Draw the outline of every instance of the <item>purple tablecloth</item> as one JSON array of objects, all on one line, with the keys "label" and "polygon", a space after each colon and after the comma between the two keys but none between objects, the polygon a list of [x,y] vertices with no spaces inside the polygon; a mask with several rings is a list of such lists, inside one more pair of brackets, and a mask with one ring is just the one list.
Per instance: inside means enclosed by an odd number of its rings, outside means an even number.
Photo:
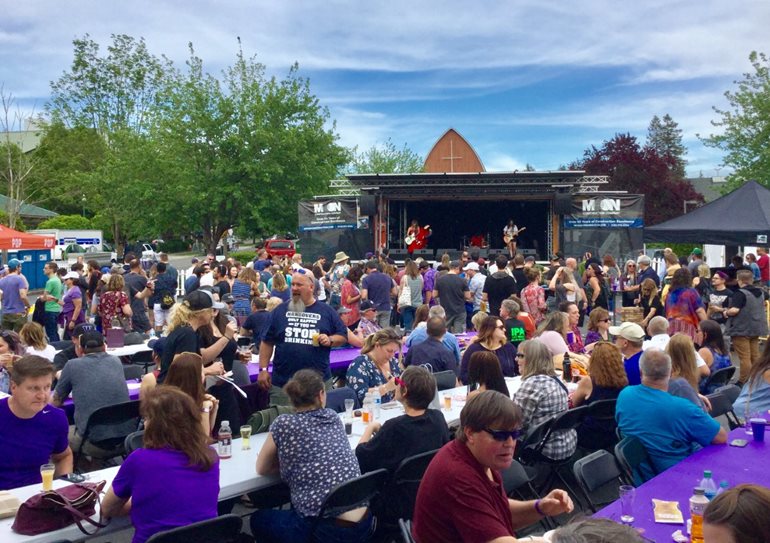
[{"label": "purple tablecloth", "polygon": [[[695,486],[699,484],[705,469],[710,469],[717,484],[726,479],[731,487],[743,483],[756,483],[770,488],[770,470],[767,463],[770,458],[770,442],[757,443],[752,440],[752,436],[747,436],[743,428],[739,428],[729,433],[728,443],[734,439],[746,439],[749,443],[745,448],[739,448],[726,445],[711,445],[699,451],[637,488],[634,509],[635,521],[633,527],[644,529],[644,535],[657,542],[672,541],[671,534],[679,528],[685,534],[687,529],[682,525],[655,523],[652,504],[652,498],[669,501],[678,501],[685,520],[689,519],[689,499]],[[596,516],[609,518],[620,522],[620,502],[615,502],[596,513]]]}]

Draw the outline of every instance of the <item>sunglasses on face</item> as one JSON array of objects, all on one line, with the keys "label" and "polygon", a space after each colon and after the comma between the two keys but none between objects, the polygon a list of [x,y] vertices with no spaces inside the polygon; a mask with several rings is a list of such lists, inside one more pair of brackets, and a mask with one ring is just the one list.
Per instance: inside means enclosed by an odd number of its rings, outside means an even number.
[{"label": "sunglasses on face", "polygon": [[598,321],[601,322],[605,322],[603,323],[611,322],[611,319],[607,318],[606,319],[602,319]]},{"label": "sunglasses on face", "polygon": [[521,353],[517,353],[515,356],[515,358],[525,358],[525,354]]},{"label": "sunglasses on face", "polygon": [[491,435],[494,440],[500,442],[504,442],[508,440],[508,438],[515,440],[519,439],[522,434],[522,430],[518,429],[510,431],[500,430],[493,430],[488,428],[484,428],[483,431]]}]

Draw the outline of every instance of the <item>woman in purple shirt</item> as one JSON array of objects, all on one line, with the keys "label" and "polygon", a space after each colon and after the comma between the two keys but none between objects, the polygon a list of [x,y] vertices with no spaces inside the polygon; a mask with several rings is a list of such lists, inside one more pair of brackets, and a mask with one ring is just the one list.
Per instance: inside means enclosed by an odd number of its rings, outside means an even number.
[{"label": "woman in purple shirt", "polygon": [[155,533],[216,517],[219,488],[219,460],[214,450],[207,445],[207,438],[200,425],[200,409],[190,396],[173,386],[162,386],[149,391],[142,399],[141,412],[145,420],[144,447],[136,450],[124,461],[102,502],[102,512],[108,517],[130,515],[135,531],[132,543],[143,543]]}]

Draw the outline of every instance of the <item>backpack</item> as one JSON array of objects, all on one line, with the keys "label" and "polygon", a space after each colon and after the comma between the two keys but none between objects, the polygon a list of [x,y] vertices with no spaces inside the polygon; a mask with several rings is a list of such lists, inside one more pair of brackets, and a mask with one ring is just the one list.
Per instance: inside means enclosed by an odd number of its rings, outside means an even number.
[{"label": "backpack", "polygon": [[161,295],[160,302],[160,306],[162,310],[168,310],[174,305],[175,301],[174,297],[171,292],[166,292]]}]

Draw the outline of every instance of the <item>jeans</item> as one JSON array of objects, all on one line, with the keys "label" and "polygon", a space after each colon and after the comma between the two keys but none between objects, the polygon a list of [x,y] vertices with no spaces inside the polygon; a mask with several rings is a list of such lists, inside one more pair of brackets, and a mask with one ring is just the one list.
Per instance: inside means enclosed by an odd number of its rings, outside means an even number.
[{"label": "jeans", "polygon": [[465,312],[455,315],[447,315],[446,321],[447,331],[448,331],[454,334],[460,334],[465,332],[466,318],[466,313]]},{"label": "jeans", "polygon": [[[312,517],[303,517],[294,510],[285,510],[266,509],[259,510],[252,514],[250,521],[252,533],[256,540],[262,543],[281,543],[304,542],[308,541],[316,519]],[[372,518],[371,513],[367,512],[366,516],[359,522],[351,526],[341,526],[336,523],[336,519],[323,519],[316,525],[314,541],[325,542],[354,543],[368,540],[372,530]]]},{"label": "jeans", "polygon": [[60,312],[53,312],[45,311],[44,324],[45,332],[49,343],[54,342],[60,341],[60,338],[58,330],[58,325],[57,320]]},{"label": "jeans", "polygon": [[403,325],[406,332],[411,332],[413,325],[415,316],[416,308],[411,306],[405,306],[401,308],[403,320]]},{"label": "jeans", "polygon": [[376,311],[376,321],[380,326],[382,328],[386,328],[391,326],[390,320],[391,318],[391,310],[383,311]]}]

